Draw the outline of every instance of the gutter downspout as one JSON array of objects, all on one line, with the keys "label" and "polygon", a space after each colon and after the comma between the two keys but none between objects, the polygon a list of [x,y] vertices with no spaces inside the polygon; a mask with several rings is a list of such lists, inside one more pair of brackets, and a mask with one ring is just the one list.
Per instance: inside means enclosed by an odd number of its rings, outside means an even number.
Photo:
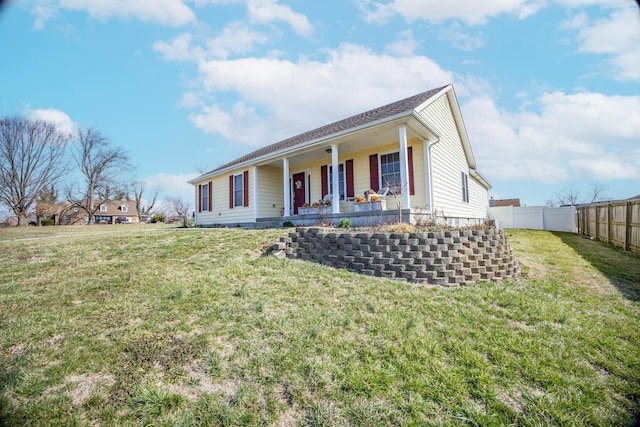
[{"label": "gutter downspout", "polygon": [[426,151],[428,174],[428,195],[429,211],[432,217],[435,215],[435,212],[433,196],[433,182],[432,161],[432,157],[431,150],[433,146],[440,142],[440,137],[438,137],[433,141],[426,141]]}]

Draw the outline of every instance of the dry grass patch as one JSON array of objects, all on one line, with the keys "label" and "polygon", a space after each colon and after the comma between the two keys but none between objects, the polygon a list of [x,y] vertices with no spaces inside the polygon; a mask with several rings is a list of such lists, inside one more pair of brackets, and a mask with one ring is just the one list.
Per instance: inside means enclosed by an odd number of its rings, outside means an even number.
[{"label": "dry grass patch", "polygon": [[0,277],[0,418],[5,425],[296,425],[396,426],[409,425],[564,425],[603,426],[631,424],[640,399],[640,337],[636,329],[640,321],[640,265],[637,258],[571,235],[526,231],[508,231],[509,242],[530,274],[522,281],[450,289],[412,286],[382,279],[376,279],[297,260],[278,260],[258,254],[289,230],[174,230],[120,227],[54,231],[34,229],[0,237],[3,263]]}]

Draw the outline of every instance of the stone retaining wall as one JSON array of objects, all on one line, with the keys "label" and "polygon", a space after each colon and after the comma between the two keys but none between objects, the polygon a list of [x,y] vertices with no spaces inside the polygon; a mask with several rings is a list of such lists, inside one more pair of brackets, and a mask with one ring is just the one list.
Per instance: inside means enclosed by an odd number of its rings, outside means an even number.
[{"label": "stone retaining wall", "polygon": [[496,281],[507,278],[514,279],[519,278],[520,268],[502,231],[497,229],[465,230],[417,233],[386,233],[337,231],[332,229],[314,228],[298,228],[272,246],[275,256],[303,259],[367,275],[403,280],[415,283],[433,284],[446,286],[469,285],[479,281]]}]

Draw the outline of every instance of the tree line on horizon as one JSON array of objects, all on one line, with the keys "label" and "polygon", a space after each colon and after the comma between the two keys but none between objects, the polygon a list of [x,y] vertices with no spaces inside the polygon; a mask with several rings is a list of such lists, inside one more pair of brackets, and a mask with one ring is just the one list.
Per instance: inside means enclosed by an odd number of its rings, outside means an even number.
[{"label": "tree line on horizon", "polygon": [[[156,204],[158,193],[158,187],[150,189],[150,201],[143,207],[143,196],[147,189],[144,182],[133,180],[130,173],[134,168],[128,152],[123,148],[115,145],[97,129],[77,127],[71,134],[61,131],[55,124],[41,120],[34,120],[19,116],[0,118],[0,204],[4,205],[16,216],[19,226],[27,225],[29,216],[33,214],[38,203],[53,205],[61,201],[69,202],[73,208],[85,212],[90,225],[95,222],[95,214],[105,200],[134,200],[138,214],[149,214]],[[178,198],[169,197],[166,202],[177,211],[185,202]],[[71,177],[73,172],[78,179]]]}]

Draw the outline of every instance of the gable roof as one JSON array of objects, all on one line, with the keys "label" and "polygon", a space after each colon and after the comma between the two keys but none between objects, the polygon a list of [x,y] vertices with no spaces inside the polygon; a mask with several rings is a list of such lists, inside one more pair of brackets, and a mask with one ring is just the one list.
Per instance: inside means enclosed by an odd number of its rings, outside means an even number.
[{"label": "gable roof", "polygon": [[446,85],[402,99],[326,125],[266,146],[254,151],[216,168],[190,181],[192,184],[204,177],[214,175],[218,172],[236,165],[289,149],[300,145],[359,128],[378,121],[405,114],[409,114],[420,107],[439,93],[451,85]]}]

